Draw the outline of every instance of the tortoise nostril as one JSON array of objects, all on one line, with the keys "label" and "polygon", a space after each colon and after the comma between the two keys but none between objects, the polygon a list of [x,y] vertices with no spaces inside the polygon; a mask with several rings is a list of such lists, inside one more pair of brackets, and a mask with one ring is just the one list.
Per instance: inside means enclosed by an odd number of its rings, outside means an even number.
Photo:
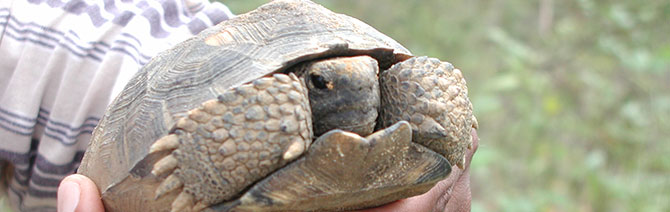
[{"label": "tortoise nostril", "polygon": [[310,76],[310,80],[314,86],[315,87],[319,89],[326,89],[327,87],[327,83],[325,79],[321,76],[316,74],[311,74]]}]

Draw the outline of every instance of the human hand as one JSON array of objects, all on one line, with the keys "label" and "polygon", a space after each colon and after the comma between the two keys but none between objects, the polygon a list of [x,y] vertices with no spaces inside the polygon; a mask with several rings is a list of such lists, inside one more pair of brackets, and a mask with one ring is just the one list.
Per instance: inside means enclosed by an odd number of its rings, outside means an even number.
[{"label": "human hand", "polygon": [[356,211],[357,212],[380,212],[403,211],[429,212],[436,211],[470,211],[471,201],[470,178],[469,169],[471,160],[478,147],[479,139],[475,129],[472,130],[473,140],[473,148],[468,151],[464,169],[461,169],[454,165],[450,174],[446,179],[439,182],[429,191],[421,195],[399,200],[376,208]]},{"label": "human hand", "polygon": [[[473,148],[468,152],[464,169],[453,166],[451,174],[446,179],[439,182],[427,193],[409,198],[396,201],[380,207],[357,211],[361,212],[409,211],[470,211],[471,198],[469,169],[471,160],[474,153],[477,149],[479,140],[476,132],[473,128]],[[99,212],[104,212],[104,208],[96,185],[88,178],[82,175],[74,174],[65,178],[60,184],[58,190],[58,212],[78,212],[82,211]]]},{"label": "human hand", "polygon": [[79,174],[75,174],[68,176],[62,180],[59,186],[57,194],[57,208],[58,212],[81,212],[85,211],[90,212],[104,212],[104,209],[100,195],[96,185],[88,178]]}]

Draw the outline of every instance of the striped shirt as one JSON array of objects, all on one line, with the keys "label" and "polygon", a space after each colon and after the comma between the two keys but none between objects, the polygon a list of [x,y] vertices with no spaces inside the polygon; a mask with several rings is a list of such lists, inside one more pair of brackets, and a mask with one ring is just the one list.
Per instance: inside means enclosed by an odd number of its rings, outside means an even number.
[{"label": "striped shirt", "polygon": [[3,192],[7,194],[11,206],[17,211],[55,211],[57,186],[62,178],[75,172],[91,137],[91,133],[110,102],[122,89],[131,77],[156,54],[223,20],[230,18],[232,14],[224,5],[203,0],[113,0],[96,1],[65,0],[10,0],[0,2],[0,176]]}]

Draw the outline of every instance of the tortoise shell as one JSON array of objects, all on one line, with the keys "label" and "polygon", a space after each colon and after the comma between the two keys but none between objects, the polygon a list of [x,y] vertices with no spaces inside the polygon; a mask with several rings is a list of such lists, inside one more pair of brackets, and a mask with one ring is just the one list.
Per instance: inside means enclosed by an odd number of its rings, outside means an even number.
[{"label": "tortoise shell", "polygon": [[[151,151],[153,143],[162,140],[184,143],[180,136],[189,131],[182,122],[200,111],[209,111],[207,104],[225,97],[227,93],[241,93],[238,88],[256,86],[261,83],[258,79],[275,76],[276,81],[299,82],[295,74],[285,78],[280,76],[298,64],[319,59],[366,55],[377,61],[379,70],[387,70],[395,64],[413,58],[408,50],[397,42],[357,19],[334,13],[321,6],[305,0],[277,0],[212,27],[164,52],[155,57],[133,77],[120,94],[111,104],[95,130],[89,147],[78,171],[91,178],[100,189],[107,211],[160,211],[175,210],[175,202],[194,202],[193,198],[208,199],[208,195],[194,194],[205,190],[189,190],[191,196],[183,197],[177,192],[166,191],[164,197],[155,193],[172,176],[157,170],[158,164],[172,162],[164,160],[170,151]],[[180,209],[197,210],[334,210],[370,207],[426,191],[450,172],[450,166],[445,158],[423,146],[409,142],[415,125],[411,122],[393,120],[389,127],[365,138],[340,131],[329,132],[318,138],[304,156],[291,163],[296,157],[290,156],[288,160],[285,152],[292,148],[290,143],[281,145],[284,161],[273,169],[266,171],[268,177],[245,186],[225,200],[218,199]],[[386,156],[376,162],[362,165],[370,169],[388,167],[375,172],[397,176],[393,178],[381,176],[359,176],[366,179],[334,180],[343,186],[348,185],[353,189],[373,185],[382,192],[364,199],[370,192],[363,192],[349,197],[341,192],[326,200],[337,204],[323,205],[312,198],[333,191],[305,189],[317,185],[327,186],[327,181],[316,180],[309,184],[295,178],[310,176],[305,170],[339,166],[321,158],[324,154],[340,148],[347,148],[370,154],[389,155],[390,149],[397,148],[397,157]],[[272,192],[299,196],[309,191],[314,192],[310,198],[290,200],[274,197]],[[464,120],[461,124],[468,127],[476,125],[469,106],[469,112],[457,115]],[[325,169],[333,175],[345,176],[340,169]],[[297,194],[295,188],[276,186],[291,180],[290,186],[299,187]],[[305,98],[300,97],[304,111],[309,111]],[[389,163],[405,163],[403,167],[390,167]],[[307,92],[293,82],[299,94]],[[404,172],[419,172],[419,174],[403,176]],[[199,150],[200,144],[194,143],[192,147]],[[359,197],[360,201],[354,201],[351,197]],[[455,70],[447,62],[449,70]],[[310,122],[309,118],[299,120]]]}]

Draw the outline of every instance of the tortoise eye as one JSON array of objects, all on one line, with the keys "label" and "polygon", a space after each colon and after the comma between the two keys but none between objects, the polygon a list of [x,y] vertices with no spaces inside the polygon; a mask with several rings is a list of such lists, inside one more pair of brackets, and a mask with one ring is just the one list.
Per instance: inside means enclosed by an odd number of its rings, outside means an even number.
[{"label": "tortoise eye", "polygon": [[311,74],[310,76],[310,80],[314,86],[315,87],[319,89],[326,89],[327,87],[327,83],[325,79],[322,76],[314,74]]}]

